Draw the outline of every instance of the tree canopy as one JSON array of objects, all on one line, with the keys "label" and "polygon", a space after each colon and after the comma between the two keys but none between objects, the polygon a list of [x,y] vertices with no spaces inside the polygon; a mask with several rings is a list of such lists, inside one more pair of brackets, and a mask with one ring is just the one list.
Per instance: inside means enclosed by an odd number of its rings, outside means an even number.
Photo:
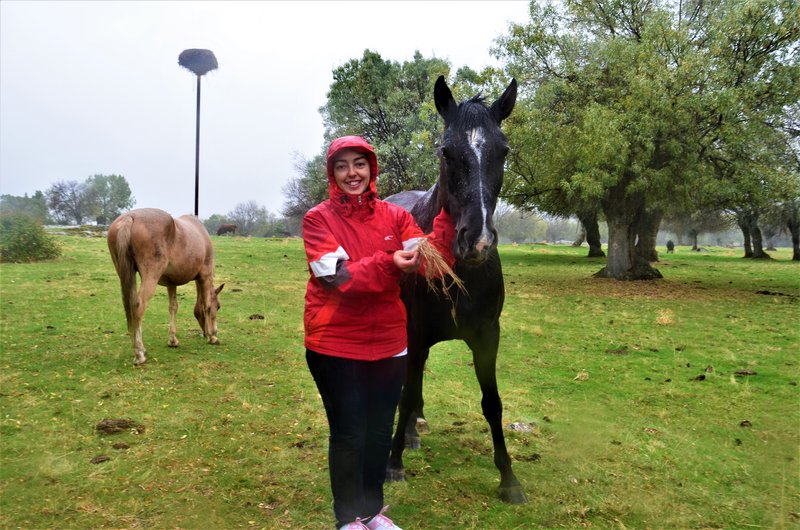
[{"label": "tree canopy", "polygon": [[75,180],[67,181],[58,181],[46,190],[47,205],[52,217],[57,223],[70,224],[81,224],[87,221],[92,220],[100,224],[109,224],[118,216],[125,211],[133,207],[135,201],[127,181],[122,175],[101,175],[97,174],[89,177],[82,183]]},{"label": "tree canopy", "polygon": [[641,279],[661,276],[649,263],[648,246],[665,212],[692,211],[714,204],[718,209],[740,205],[754,206],[773,199],[783,177],[792,175],[776,163],[785,152],[786,107],[798,101],[798,12],[794,2],[781,0],[682,2],[643,0],[571,0],[561,4],[531,2],[529,23],[513,25],[494,51],[504,61],[506,72],[520,80],[522,97],[506,129],[513,150],[505,198],[522,209],[538,208],[556,214],[575,214],[588,210],[601,211],[609,227],[608,264],[599,274],[618,279]]}]

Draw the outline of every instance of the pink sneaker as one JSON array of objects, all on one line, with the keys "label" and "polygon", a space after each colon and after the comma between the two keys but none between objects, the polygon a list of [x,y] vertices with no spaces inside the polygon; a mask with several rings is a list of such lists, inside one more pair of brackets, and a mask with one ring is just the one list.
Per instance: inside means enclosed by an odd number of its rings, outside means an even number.
[{"label": "pink sneaker", "polygon": [[380,513],[375,516],[367,523],[366,527],[370,530],[403,530],[393,523],[392,520],[387,517],[383,514],[388,510],[389,506],[384,506]]}]

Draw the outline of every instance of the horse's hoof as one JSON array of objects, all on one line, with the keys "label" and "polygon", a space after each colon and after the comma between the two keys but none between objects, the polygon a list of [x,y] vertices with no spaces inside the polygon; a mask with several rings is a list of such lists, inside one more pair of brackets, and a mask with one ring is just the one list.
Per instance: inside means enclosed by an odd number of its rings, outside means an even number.
[{"label": "horse's hoof", "polygon": [[212,337],[208,339],[208,343],[214,345],[219,345],[220,342],[216,336],[212,336]]},{"label": "horse's hoof", "polygon": [[170,340],[168,343],[168,347],[175,348],[176,348],[179,346],[179,342],[176,338],[175,340]]},{"label": "horse's hoof", "polygon": [[417,431],[421,434],[428,434],[430,433],[430,429],[428,423],[425,418],[417,418],[416,421],[416,427]]},{"label": "horse's hoof", "polygon": [[405,475],[404,468],[395,468],[387,467],[386,474],[386,482],[396,482],[405,481]]},{"label": "horse's hoof", "polygon": [[521,486],[513,486],[509,487],[499,487],[498,492],[500,499],[504,502],[511,504],[524,504],[528,502],[528,500]]},{"label": "horse's hoof", "polygon": [[421,440],[419,436],[413,436],[405,435],[405,448],[415,450],[421,448]]},{"label": "horse's hoof", "polygon": [[135,357],[133,363],[134,366],[138,366],[143,364],[146,362],[146,358],[142,357],[141,358]]}]

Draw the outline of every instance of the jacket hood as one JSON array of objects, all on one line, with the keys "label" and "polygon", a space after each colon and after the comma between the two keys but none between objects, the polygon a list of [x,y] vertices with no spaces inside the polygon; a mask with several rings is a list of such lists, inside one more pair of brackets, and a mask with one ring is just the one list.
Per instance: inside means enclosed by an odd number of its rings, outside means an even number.
[{"label": "jacket hood", "polygon": [[333,164],[336,153],[343,149],[351,149],[366,154],[370,165],[370,180],[368,190],[362,195],[370,195],[374,198],[377,198],[377,191],[376,182],[379,169],[377,157],[373,148],[367,141],[358,136],[344,136],[334,140],[330,145],[326,157],[326,163],[329,186],[329,197],[336,202],[343,202],[342,197],[348,197],[339,187],[336,183],[333,173]]}]

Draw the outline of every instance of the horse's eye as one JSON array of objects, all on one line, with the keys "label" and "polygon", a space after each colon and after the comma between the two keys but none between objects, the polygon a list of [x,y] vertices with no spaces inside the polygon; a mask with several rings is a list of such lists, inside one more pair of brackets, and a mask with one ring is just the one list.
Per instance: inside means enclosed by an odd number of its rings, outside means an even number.
[{"label": "horse's eye", "polygon": [[450,156],[446,148],[440,146],[438,155],[446,160],[447,160],[451,157]]}]

